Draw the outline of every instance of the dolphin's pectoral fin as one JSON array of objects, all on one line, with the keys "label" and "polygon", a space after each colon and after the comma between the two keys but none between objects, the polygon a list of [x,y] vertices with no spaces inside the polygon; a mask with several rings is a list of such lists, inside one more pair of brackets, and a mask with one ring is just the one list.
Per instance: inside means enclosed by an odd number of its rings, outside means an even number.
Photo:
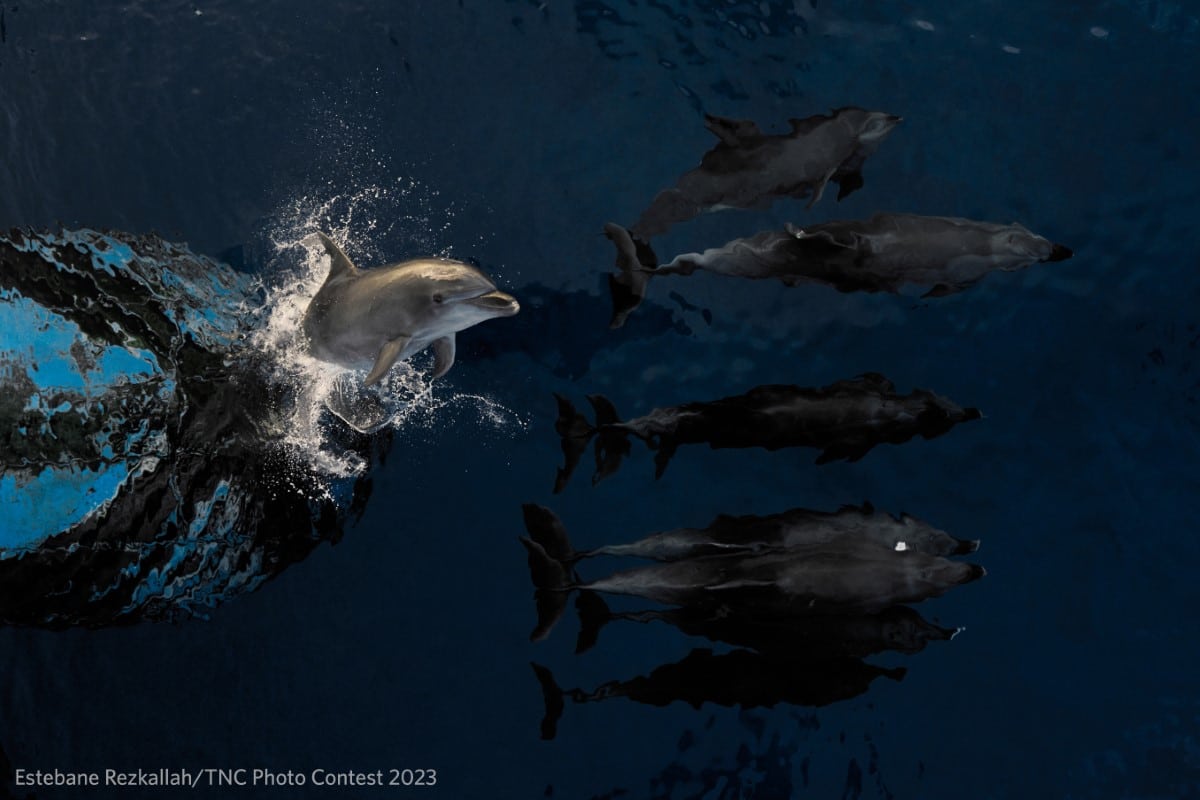
[{"label": "dolphin's pectoral fin", "polygon": [[331,267],[326,282],[330,281],[348,274],[352,274],[357,271],[356,267],[341,249],[329,236],[322,232],[318,232],[316,236],[331,259]]},{"label": "dolphin's pectoral fin", "polygon": [[327,410],[359,433],[372,434],[389,424],[398,410],[384,403],[377,393],[369,390],[351,378],[348,373],[339,378],[325,400]]},{"label": "dolphin's pectoral fin", "polygon": [[396,362],[403,351],[411,342],[411,336],[402,335],[394,339],[386,342],[380,350],[371,370],[364,380],[364,386],[372,386],[380,380]]},{"label": "dolphin's pectoral fin", "polygon": [[432,345],[435,360],[434,364],[433,379],[439,378],[448,372],[454,364],[456,352],[456,340],[454,334],[435,340]]},{"label": "dolphin's pectoral fin", "polygon": [[813,188],[811,198],[805,209],[810,211],[821,198],[827,184],[833,176],[836,171],[836,167],[828,172],[817,182]]}]

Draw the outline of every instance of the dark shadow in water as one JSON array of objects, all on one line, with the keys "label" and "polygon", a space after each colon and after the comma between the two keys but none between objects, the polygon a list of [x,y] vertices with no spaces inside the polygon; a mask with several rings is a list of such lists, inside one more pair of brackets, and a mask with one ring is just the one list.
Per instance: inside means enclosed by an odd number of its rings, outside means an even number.
[{"label": "dark shadow in water", "polygon": [[[269,384],[243,344],[246,303],[254,301],[250,283],[224,266],[155,237],[82,231],[57,234],[11,233],[0,241],[0,288],[5,298],[45,317],[51,330],[77,330],[69,354],[48,350],[48,334],[38,329],[6,332],[29,345],[30,358],[15,357],[1,366],[0,430],[6,431],[0,477],[57,497],[78,495],[79,480],[111,475],[113,482],[93,484],[90,509],[58,532],[14,547],[8,540],[0,564],[0,623],[49,627],[98,626],[201,615],[228,598],[256,588],[308,554],[322,541],[338,539],[348,518],[361,513],[370,495],[370,477],[332,482],[321,480],[274,445],[280,434],[281,388]],[[391,437],[366,438],[341,431],[337,446],[371,464],[383,458]],[[77,367],[48,370],[46,358]],[[138,368],[128,365],[130,352],[142,354]],[[20,537],[23,532],[10,526],[7,537]]]},{"label": "dark shadow in water", "polygon": [[588,396],[595,412],[595,423],[589,423],[566,398],[556,395],[559,407],[556,429],[561,438],[565,461],[556,478],[555,493],[562,491],[593,437],[595,458],[594,484],[616,471],[630,450],[629,436],[643,440],[655,454],[656,476],[660,478],[680,444],[706,444],[715,449],[759,447],[770,450],[801,446],[821,449],[816,464],[839,460],[856,461],[880,443],[901,444],[917,436],[929,439],[942,435],[959,423],[982,417],[976,408],[964,408],[930,391],[918,389],[905,396],[896,393],[893,383],[878,373],[868,373],[853,379],[840,381],[820,389],[786,385],[763,385],[737,396],[656,409],[643,416],[622,422],[612,402],[600,395]]},{"label": "dark shadow in water", "polygon": [[469,331],[461,333],[459,348],[467,359],[493,358],[508,354],[519,354],[529,358],[558,377],[574,380],[586,375],[596,354],[618,348],[632,340],[649,339],[668,334],[691,336],[692,330],[666,306],[656,305],[645,308],[619,338],[604,328],[604,308],[597,294],[582,290],[562,291],[534,283],[514,290],[522,305],[522,313],[483,335],[475,335]]},{"label": "dark shadow in water", "polygon": [[536,664],[532,665],[541,686],[546,710],[541,726],[543,740],[554,738],[567,700],[577,704],[622,697],[653,706],[665,706],[680,700],[698,708],[707,703],[745,708],[772,707],[781,704],[819,707],[858,696],[866,692],[873,680],[881,676],[900,681],[906,673],[905,668],[881,668],[853,658],[812,659],[801,657],[770,655],[744,650],[718,654],[709,649],[697,648],[679,662],[661,666],[644,675],[627,680],[607,682],[593,690],[561,689],[549,669]]},{"label": "dark shadow in water", "polygon": [[660,622],[672,626],[682,633],[767,654],[798,658],[863,658],[885,652],[918,653],[931,641],[949,641],[960,631],[928,622],[918,612],[906,606],[894,606],[877,613],[825,615],[791,614],[773,614],[726,608],[714,610],[689,607],[612,612],[600,596],[591,592],[581,592],[576,602],[581,623],[575,651],[579,655],[595,646],[602,628],[613,620],[640,623]]}]

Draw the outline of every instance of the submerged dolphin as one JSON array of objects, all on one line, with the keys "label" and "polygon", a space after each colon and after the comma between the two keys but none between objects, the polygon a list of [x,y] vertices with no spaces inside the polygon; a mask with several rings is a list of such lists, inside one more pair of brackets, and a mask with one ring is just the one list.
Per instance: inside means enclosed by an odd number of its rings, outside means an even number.
[{"label": "submerged dolphin", "polygon": [[960,423],[982,418],[978,408],[965,408],[928,390],[918,389],[900,396],[891,381],[877,373],[867,373],[850,380],[841,380],[820,389],[781,384],[758,386],[741,395],[657,409],[622,423],[612,402],[600,395],[588,396],[597,416],[593,426],[563,397],[556,395],[560,412],[555,428],[560,435],[565,462],[556,475],[555,493],[564,489],[593,436],[596,462],[594,483],[615,472],[630,449],[629,435],[643,440],[655,452],[656,476],[661,476],[680,445],[706,443],[713,449],[759,447],[770,450],[799,446],[822,449],[816,464],[839,460],[857,461],[879,443],[901,444],[919,436],[930,439],[944,434]]},{"label": "submerged dolphin", "polygon": [[753,614],[843,614],[851,612],[876,613],[894,605],[913,603],[943,595],[955,586],[976,580],[986,574],[982,566],[954,561],[913,550],[895,550],[870,541],[837,540],[821,547],[776,551],[763,554],[703,556],[624,570],[593,581],[583,582],[573,570],[529,537],[519,537],[526,550],[538,606],[539,625],[530,638],[537,640],[544,638],[563,613],[568,593],[578,590],[633,596],[668,605],[716,610],[722,607]]},{"label": "submerged dolphin", "polygon": [[622,227],[609,222],[604,231],[616,246],[619,275],[612,278],[615,326],[642,301],[650,276],[669,274],[690,274],[697,270],[753,279],[777,279],[789,286],[805,283],[823,284],[844,292],[860,291],[898,293],[907,285],[929,286],[927,297],[945,296],[967,289],[993,271],[1017,271],[1036,263],[1061,261],[1072,257],[1071,249],[1038,236],[1016,222],[1008,225],[959,218],[879,213],[866,220],[834,221],[804,227],[767,231],[699,253],[682,254],[660,267],[651,249]]},{"label": "submerged dolphin", "polygon": [[[945,592],[951,585],[981,576],[982,568],[946,560],[943,556],[976,552],[980,542],[960,540],[906,514],[899,518],[865,507],[846,506],[833,514],[797,509],[766,517],[722,515],[704,529],[681,528],[654,534],[629,544],[606,546],[582,552],[575,550],[560,519],[547,507],[527,503],[522,507],[528,537],[522,537],[537,592],[539,623],[531,638],[543,639],[565,611],[566,590],[580,588],[581,648],[612,615],[592,591],[634,595],[683,607],[670,621],[701,629],[716,625],[712,638],[758,648],[750,639],[730,640],[733,616],[760,620],[764,637],[774,639],[779,627],[793,632],[810,613],[876,613],[894,603],[913,602]],[[647,558],[665,562],[657,566],[623,571],[585,585],[573,567],[582,558],[605,555]]]},{"label": "submerged dolphin", "polygon": [[790,120],[791,132],[774,136],[763,133],[754,122],[706,115],[705,126],[721,140],[703,156],[700,166],[684,174],[672,188],[660,192],[632,227],[634,235],[644,241],[667,230],[670,226],[707,212],[727,208],[749,208],[779,196],[810,197],[809,208],[819,200],[828,182],[840,183],[839,200],[863,185],[861,168],[902,118],[887,113],[846,106],[828,114]]},{"label": "submerged dolphin", "polygon": [[302,324],[312,353],[318,359],[350,367],[370,362],[372,366],[364,382],[367,387],[378,382],[394,364],[432,345],[435,358],[433,378],[443,376],[454,363],[456,333],[490,318],[512,316],[520,310],[515,298],[499,290],[482,271],[466,263],[440,258],[419,259],[360,271],[327,235],[318,232],[317,237],[332,260],[329,275],[307,308]]},{"label": "submerged dolphin", "polygon": [[877,511],[869,503],[862,506],[845,506],[832,513],[798,508],[766,516],[736,516],[721,514],[705,528],[680,528],[654,533],[633,543],[608,545],[584,551],[574,549],[560,519],[547,507],[525,503],[523,510],[526,528],[531,538],[559,561],[570,564],[585,558],[600,556],[627,556],[663,561],[676,561],[704,555],[747,554],[826,547],[840,540],[877,544],[891,550],[913,550],[936,556],[968,554],[979,550],[979,540],[960,540],[907,513],[897,516]]}]

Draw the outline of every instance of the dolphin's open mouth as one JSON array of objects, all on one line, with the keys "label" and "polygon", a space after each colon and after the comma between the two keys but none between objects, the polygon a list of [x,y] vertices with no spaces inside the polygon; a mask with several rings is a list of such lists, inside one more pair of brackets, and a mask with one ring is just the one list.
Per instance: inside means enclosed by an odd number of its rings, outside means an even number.
[{"label": "dolphin's open mouth", "polygon": [[520,307],[518,302],[513,296],[497,290],[463,301],[498,315],[513,315],[519,312]]}]

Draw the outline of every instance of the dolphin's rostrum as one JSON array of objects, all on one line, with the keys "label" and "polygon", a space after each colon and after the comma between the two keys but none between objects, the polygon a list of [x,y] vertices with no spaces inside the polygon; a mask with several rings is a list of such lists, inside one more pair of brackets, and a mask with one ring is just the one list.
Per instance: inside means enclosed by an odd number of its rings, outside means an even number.
[{"label": "dolphin's rostrum", "polygon": [[482,271],[466,263],[440,258],[419,259],[361,271],[325,233],[315,234],[331,259],[330,274],[307,308],[302,325],[312,354],[319,359],[349,367],[372,363],[364,382],[367,387],[378,382],[397,361],[403,360],[432,345],[435,358],[433,378],[443,376],[455,362],[455,333],[488,319],[515,315],[520,306],[514,297],[500,291]]}]

